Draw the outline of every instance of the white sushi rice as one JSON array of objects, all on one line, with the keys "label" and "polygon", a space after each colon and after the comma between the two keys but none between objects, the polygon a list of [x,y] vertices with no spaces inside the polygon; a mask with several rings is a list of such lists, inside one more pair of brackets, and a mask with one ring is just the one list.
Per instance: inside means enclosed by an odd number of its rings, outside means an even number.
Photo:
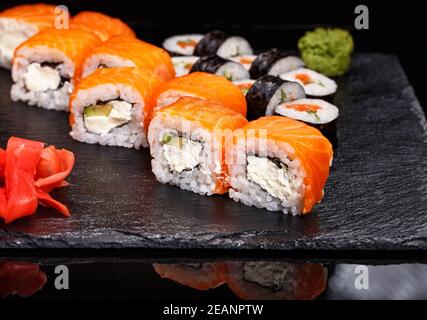
[{"label": "white sushi rice", "polygon": [[19,45],[37,32],[38,32],[38,28],[36,26],[13,19],[9,18],[0,18],[0,66],[9,69],[11,68],[11,62],[15,50]]},{"label": "white sushi rice", "polygon": [[[194,52],[195,47],[197,44],[204,36],[200,34],[187,34],[183,35],[178,35],[170,37],[164,40],[163,44],[163,48],[172,53],[175,53],[181,55],[188,56],[192,56]],[[191,41],[192,45],[180,45],[180,43],[186,43]]]},{"label": "white sushi rice", "polygon": [[233,57],[228,58],[233,61],[241,64],[248,70],[250,69],[253,62],[256,58],[258,56],[254,55],[250,54],[251,55],[241,55]]},{"label": "white sushi rice", "polygon": [[96,71],[100,65],[102,65],[108,68],[119,67],[134,67],[136,66],[133,61],[109,54],[93,54],[87,57],[86,57],[82,64],[82,77],[86,77]]},{"label": "white sushi rice", "polygon": [[[307,95],[319,97],[326,96],[330,95],[335,93],[337,89],[337,85],[335,81],[322,74],[310,69],[304,68],[300,68],[280,75],[282,79],[290,81],[295,81],[299,83],[303,86],[305,91]],[[307,84],[297,78],[302,75],[307,76],[310,80]]]},{"label": "white sushi rice", "polygon": [[232,61],[225,63],[217,69],[216,74],[224,77],[231,81],[247,79],[251,78],[250,77],[249,72],[242,64]]},{"label": "white sushi rice", "polygon": [[[74,66],[73,62],[60,51],[58,49],[54,49],[42,46],[32,48],[24,47],[19,50],[19,55],[14,61],[12,68],[12,78],[14,82],[11,89],[11,97],[13,101],[22,101],[26,102],[30,105],[35,105],[49,110],[68,111],[69,97],[73,90],[73,86]],[[43,62],[56,63],[60,64],[55,70],[59,76],[70,80],[65,81],[61,87],[56,89],[48,89],[41,91],[29,91],[25,83],[29,80],[28,76],[29,68],[35,65],[42,64]],[[47,81],[47,79],[39,78],[41,79],[32,79],[32,81]],[[48,87],[46,83],[40,85]]]},{"label": "white sushi rice", "polygon": [[188,74],[190,71],[195,62],[199,59],[199,57],[193,56],[180,56],[176,57],[172,57],[172,62],[174,66],[176,77],[182,76]]},{"label": "white sushi rice", "polygon": [[277,60],[270,69],[268,73],[270,75],[277,76],[281,74],[289,72],[296,69],[304,67],[305,65],[304,61],[298,57],[294,56],[290,56]]},{"label": "white sushi rice", "polygon": [[281,103],[290,101],[298,99],[305,98],[305,94],[304,90],[301,86],[294,82],[285,82],[279,87],[271,98],[266,108],[266,115],[273,115],[276,107],[278,105]]},{"label": "white sushi rice", "polygon": [[[97,144],[113,146],[118,146],[138,149],[142,146],[147,148],[148,144],[143,126],[144,116],[144,101],[138,92],[131,87],[120,84],[105,84],[98,85],[89,89],[78,91],[76,98],[72,102],[71,109],[73,113],[75,122],[72,127],[70,134],[75,140],[91,144]],[[119,99],[127,102],[133,105],[131,112],[131,121],[124,125],[114,128],[107,133],[98,134],[88,131],[85,125],[83,113],[84,108],[95,104],[99,101],[104,101],[119,100]]]},{"label": "white sushi rice", "polygon": [[[159,182],[176,185],[185,190],[191,191],[203,195],[212,195],[216,187],[216,178],[221,172],[221,164],[222,146],[220,142],[197,122],[190,122],[179,117],[169,116],[158,113],[151,122],[148,131],[148,138],[152,160],[152,170]],[[197,146],[202,146],[201,152],[197,155],[193,155],[181,153],[174,156],[187,157],[197,156],[198,165],[189,170],[176,170],[171,166],[170,155],[168,155],[162,140],[164,133],[180,135],[187,139],[191,139]],[[185,159],[178,159],[177,162],[185,162]]]},{"label": "white sushi rice", "polygon": [[[281,211],[286,214],[289,213],[296,215],[302,211],[305,188],[303,182],[305,174],[298,159],[292,160],[288,159],[288,154],[292,154],[292,147],[285,143],[264,139],[247,138],[246,142],[242,139],[238,140],[233,149],[233,162],[228,159],[229,173],[229,182],[231,187],[229,191],[229,196],[234,200],[249,206],[255,206],[259,208],[265,208],[270,211]],[[277,171],[272,170],[271,160],[267,160],[266,157],[279,159],[287,168],[285,171],[280,173],[280,179]]]},{"label": "white sushi rice", "polygon": [[253,51],[249,43],[245,38],[237,36],[233,36],[226,39],[217,50],[217,55],[223,58],[229,58],[237,56],[246,55],[252,55]]},{"label": "white sushi rice", "polygon": [[[337,107],[323,100],[319,99],[300,99],[278,105],[275,110],[276,113],[283,116],[313,124],[325,124],[333,121],[339,116],[339,111]],[[293,108],[291,108],[295,105],[314,105],[320,108],[313,111],[299,111]]]}]

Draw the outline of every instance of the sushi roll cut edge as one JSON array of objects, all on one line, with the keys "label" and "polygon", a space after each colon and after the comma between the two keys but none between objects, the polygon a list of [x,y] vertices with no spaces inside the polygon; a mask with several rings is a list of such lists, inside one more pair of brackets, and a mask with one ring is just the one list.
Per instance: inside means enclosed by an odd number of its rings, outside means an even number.
[{"label": "sushi roll cut edge", "polygon": [[288,102],[293,100],[305,98],[305,93],[303,87],[297,82],[286,81],[278,77],[267,75],[258,79],[250,88],[246,94],[247,107],[248,109],[247,116],[248,120],[254,120],[262,116],[273,115],[275,110],[276,106],[284,102]]},{"label": "sushi roll cut edge", "polygon": [[[16,49],[13,62],[12,73],[13,84],[11,90],[11,98],[14,102],[20,100],[39,107],[52,110],[65,111],[69,111],[69,97],[74,87],[75,77],[79,70],[81,61],[85,53],[90,49],[98,45],[100,41],[98,37],[90,32],[78,29],[60,30],[50,28],[42,31],[24,42]],[[78,41],[78,45],[74,44]]]},{"label": "sushi roll cut edge", "polygon": [[332,162],[333,152],[331,143],[316,129],[301,122],[281,116],[267,116],[251,122],[236,130],[233,148],[227,149],[226,159],[229,170],[229,181],[230,185],[229,196],[236,201],[249,206],[254,206],[272,211],[280,211],[294,215],[305,214],[311,212],[315,204],[321,201],[324,193],[323,189],[329,174],[329,169]]},{"label": "sushi roll cut edge", "polygon": [[277,76],[283,73],[289,72],[295,69],[301,68],[305,66],[305,64],[303,60],[296,56],[289,55],[283,51],[273,48],[260,54],[256,58],[252,63],[249,70],[252,79],[257,79],[262,76],[266,75],[270,75]]},{"label": "sushi roll cut edge", "polygon": [[221,194],[226,193],[229,187],[226,178],[226,170],[223,158],[225,146],[224,141],[224,134],[229,133],[245,124],[247,120],[240,114],[214,102],[191,97],[183,97],[168,107],[156,112],[149,126],[148,137],[152,159],[152,170],[159,182],[176,185],[185,190],[204,195]]},{"label": "sushi roll cut edge", "polygon": [[194,55],[203,57],[204,56],[217,55],[224,58],[228,58],[236,56],[245,55],[249,55],[253,54],[253,50],[249,43],[245,38],[237,36],[231,36],[222,31],[216,30],[208,33],[199,41],[194,51]]},{"label": "sushi roll cut edge", "polygon": [[192,67],[190,73],[195,72],[205,72],[222,76],[231,81],[249,79],[249,73],[245,67],[240,63],[217,56],[210,56],[206,57],[202,57],[195,62]]},{"label": "sushi roll cut edge", "polygon": [[182,35],[176,35],[165,39],[162,44],[163,48],[171,54],[175,56],[193,56],[195,48],[199,42],[204,36],[200,34],[184,34]]},{"label": "sushi roll cut edge", "polygon": [[70,99],[70,118],[71,130],[70,134],[75,140],[86,143],[133,148],[148,147],[146,133],[152,109],[152,95],[163,82],[152,71],[136,68],[125,67],[123,68],[115,68],[99,69],[78,83]]}]

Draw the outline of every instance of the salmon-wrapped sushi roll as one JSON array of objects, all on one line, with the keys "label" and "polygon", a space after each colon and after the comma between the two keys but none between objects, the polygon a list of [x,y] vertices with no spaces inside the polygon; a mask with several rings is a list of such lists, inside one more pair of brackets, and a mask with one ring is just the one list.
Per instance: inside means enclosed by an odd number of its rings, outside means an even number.
[{"label": "salmon-wrapped sushi roll", "polygon": [[97,12],[87,11],[83,11],[74,16],[71,21],[71,27],[76,28],[80,28],[94,33],[102,40],[100,41],[105,41],[114,36],[121,35],[125,35],[134,37],[135,35],[134,31],[125,23],[119,19],[111,17],[101,13]]},{"label": "salmon-wrapped sushi roll", "polygon": [[281,116],[268,116],[250,122],[235,132],[234,147],[228,149],[226,161],[229,167],[230,197],[247,205],[251,205],[273,211],[281,211],[295,215],[307,213],[323,198],[323,189],[329,174],[329,169],[332,162],[333,153],[331,144],[318,130],[301,122]]},{"label": "salmon-wrapped sushi roll", "polygon": [[20,100],[46,109],[61,110],[68,111],[69,96],[73,90],[75,73],[78,72],[82,60],[87,50],[95,46],[100,43],[99,37],[90,32],[78,29],[60,30],[53,28],[49,28],[28,39],[16,49],[13,61],[12,76],[14,83],[11,90],[11,96],[14,101]]},{"label": "salmon-wrapped sushi roll", "polygon": [[131,36],[115,36],[95,48],[88,53],[83,63],[81,76],[84,77],[92,73],[98,68],[125,67],[140,67],[148,69],[156,73],[162,80],[166,81],[175,77],[175,70],[171,59],[169,55],[165,50],[137,39]]},{"label": "salmon-wrapped sushi roll", "polygon": [[246,116],[246,101],[242,92],[231,82],[223,77],[202,72],[195,72],[184,76],[176,78],[164,84],[157,93],[155,105],[155,110],[158,110],[173,103],[183,96],[187,96],[196,97],[202,99],[214,101],[223,105],[245,116]]},{"label": "salmon-wrapped sushi roll", "polygon": [[150,70],[135,68],[125,67],[118,68],[99,69],[89,76],[81,80],[76,87],[70,99],[70,122],[72,129],[70,135],[75,139],[82,142],[114,146],[119,146],[131,148],[147,147],[146,130],[148,123],[148,116],[151,111],[152,94],[162,83],[161,79]]},{"label": "salmon-wrapped sushi roll", "polygon": [[228,186],[225,176],[226,172],[224,151],[227,134],[231,135],[233,130],[243,126],[247,121],[242,115],[215,102],[203,100],[192,97],[184,97],[168,107],[156,112],[149,126],[148,138],[152,157],[152,169],[158,180],[163,183],[168,183],[180,186],[183,189],[192,191],[196,193],[210,195],[215,193],[220,194],[227,192]]},{"label": "salmon-wrapped sushi roll", "polygon": [[221,262],[204,262],[206,263],[170,264],[153,264],[154,271],[163,278],[170,279],[183,285],[198,290],[206,290],[215,288],[223,284],[226,278],[225,271],[225,265]]},{"label": "salmon-wrapped sushi roll", "polygon": [[0,12],[0,66],[8,69],[11,67],[11,63],[15,49],[23,42],[30,37],[44,29],[54,26],[55,12],[55,6],[44,4],[31,4],[29,5],[20,5]]}]

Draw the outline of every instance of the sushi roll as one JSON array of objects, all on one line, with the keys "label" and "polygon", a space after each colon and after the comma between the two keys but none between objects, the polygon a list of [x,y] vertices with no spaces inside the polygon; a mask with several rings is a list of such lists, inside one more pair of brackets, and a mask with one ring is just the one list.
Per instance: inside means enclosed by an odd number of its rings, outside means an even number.
[{"label": "sushi roll", "polygon": [[160,264],[153,264],[154,271],[163,278],[170,279],[183,285],[198,290],[206,290],[215,288],[225,283],[225,279],[224,264],[221,262],[208,262],[204,263]]},{"label": "sushi roll", "polygon": [[247,300],[310,300],[315,298],[319,295],[326,289],[327,271],[321,264],[296,264],[283,261],[241,261],[237,262],[226,262],[226,280],[227,284],[230,288],[239,298]]},{"label": "sushi roll", "polygon": [[111,17],[101,13],[97,12],[88,11],[84,11],[79,13],[71,19],[71,28],[80,28],[94,33],[102,40],[100,41],[105,41],[114,36],[121,35],[125,35],[135,37],[134,31],[125,23],[119,19]]},{"label": "sushi roll", "polygon": [[155,98],[155,110],[161,109],[177,101],[180,97],[187,96],[196,97],[201,99],[210,100],[219,103],[228,108],[242,114],[244,116],[246,116],[246,101],[244,96],[240,90],[231,82],[222,77],[202,72],[197,72],[176,78],[167,82],[159,89]]},{"label": "sushi roll", "polygon": [[242,55],[240,56],[232,57],[228,58],[233,61],[237,62],[241,64],[248,70],[250,70],[251,67],[253,62],[254,62],[257,57],[256,55]]},{"label": "sushi roll", "polygon": [[278,105],[275,110],[276,114],[302,121],[309,125],[313,126],[321,131],[324,136],[334,145],[336,145],[336,120],[339,114],[339,109],[335,106],[323,100],[317,99],[300,99]]},{"label": "sushi roll", "polygon": [[196,46],[203,37],[203,35],[199,34],[186,34],[184,35],[176,35],[168,38],[164,40],[163,44],[163,48],[173,55],[184,56],[191,56],[194,54],[194,50]]},{"label": "sushi roll", "polygon": [[226,168],[224,162],[224,151],[226,134],[231,135],[233,130],[243,126],[247,121],[242,115],[215,102],[203,100],[191,97],[184,97],[168,107],[156,112],[149,126],[148,137],[152,159],[152,170],[159,182],[177,185],[183,189],[204,195],[221,194],[226,193],[229,187],[226,178]]},{"label": "sushi roll", "polygon": [[44,29],[54,26],[55,10],[55,5],[39,4],[31,4],[29,5],[20,5],[0,12],[0,66],[9,69],[11,68],[11,63],[15,49],[22,43],[30,37]]},{"label": "sushi roll", "polygon": [[205,56],[217,55],[224,58],[228,58],[236,56],[247,55],[253,54],[252,48],[247,40],[242,37],[236,36],[231,36],[222,31],[216,30],[206,34],[198,43],[194,50],[194,55],[202,57]]},{"label": "sushi roll", "polygon": [[175,78],[175,70],[171,59],[169,55],[165,50],[137,39],[131,36],[114,36],[87,53],[83,62],[80,77],[85,77],[92,73],[99,68],[124,67],[139,67],[148,69],[156,73],[162,80],[166,81]]},{"label": "sushi roll", "polygon": [[246,98],[248,110],[247,116],[248,120],[254,120],[262,116],[274,114],[276,106],[284,102],[294,101],[293,100],[305,98],[305,93],[303,87],[297,82],[286,81],[278,77],[267,75],[258,79],[249,89],[246,95]]},{"label": "sushi roll", "polygon": [[78,29],[61,29],[49,28],[28,39],[16,49],[13,63],[12,72],[13,84],[11,90],[11,98],[15,101],[24,101],[31,105],[35,105],[47,109],[68,111],[69,96],[73,90],[74,82],[74,77],[80,67],[82,59],[87,51],[100,43],[99,37],[90,32]]},{"label": "sushi roll", "polygon": [[308,213],[312,211],[313,206],[322,200],[324,186],[328,177],[333,154],[331,143],[316,129],[301,122],[281,116],[268,116],[250,122],[235,132],[234,146],[227,149],[226,162],[229,169],[230,197],[236,201],[273,211],[280,211],[294,215]]},{"label": "sushi roll", "polygon": [[176,57],[172,57],[172,62],[174,66],[175,72],[175,73],[177,77],[185,75],[189,73],[194,64],[199,58],[200,57],[192,56],[174,56]]},{"label": "sushi roll", "polygon": [[148,146],[146,134],[149,119],[152,109],[151,101],[153,93],[162,83],[159,77],[150,70],[136,68],[125,67],[121,68],[111,68],[99,69],[78,83],[70,99],[70,118],[71,130],[70,134],[75,140],[92,144],[97,143],[102,145],[119,146],[136,149]]},{"label": "sushi roll", "polygon": [[288,72],[305,66],[304,62],[300,58],[295,56],[291,56],[280,50],[274,48],[269,50],[258,55],[251,65],[250,70],[250,74],[252,79],[257,79],[262,76],[266,75],[270,75],[277,76],[280,74]]},{"label": "sushi roll", "polygon": [[255,82],[256,81],[251,79],[247,79],[245,80],[241,80],[233,81],[233,84],[238,87],[245,96],[249,90]]},{"label": "sushi roll", "polygon": [[231,81],[239,80],[248,79],[250,78],[249,73],[245,67],[241,64],[227,59],[222,58],[218,56],[208,56],[206,57],[202,57],[195,62],[192,67],[190,72],[205,72],[222,76]]},{"label": "sushi roll", "polygon": [[287,73],[285,73],[280,75],[281,78],[290,81],[295,81],[299,83],[303,86],[307,96],[323,98],[329,98],[335,93],[337,89],[337,85],[335,81],[313,70],[308,69],[304,68],[300,68]]}]

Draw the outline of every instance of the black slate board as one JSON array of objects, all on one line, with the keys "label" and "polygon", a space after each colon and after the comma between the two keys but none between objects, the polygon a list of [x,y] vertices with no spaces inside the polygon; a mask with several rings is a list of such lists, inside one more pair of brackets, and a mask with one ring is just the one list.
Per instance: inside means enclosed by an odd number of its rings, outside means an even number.
[{"label": "black slate board", "polygon": [[427,126],[423,112],[399,63],[395,56],[378,54],[360,54],[355,56],[352,67],[348,75],[337,80],[340,86],[334,102],[341,108],[338,126],[338,144],[330,177],[325,190],[325,198],[312,214],[304,217],[294,217],[243,206],[223,196],[204,197],[156,182],[150,168],[149,150],[134,150],[77,143],[68,136],[68,116],[64,113],[42,110],[9,100],[10,75],[5,71],[0,71],[0,144],[4,146],[9,136],[13,135],[42,141],[72,150],[76,154],[77,162],[70,179],[71,186],[57,191],[54,196],[69,206],[73,215],[67,219],[50,209],[40,209],[37,215],[6,225],[0,223],[0,248],[82,248],[255,249],[383,250],[427,249]]}]

